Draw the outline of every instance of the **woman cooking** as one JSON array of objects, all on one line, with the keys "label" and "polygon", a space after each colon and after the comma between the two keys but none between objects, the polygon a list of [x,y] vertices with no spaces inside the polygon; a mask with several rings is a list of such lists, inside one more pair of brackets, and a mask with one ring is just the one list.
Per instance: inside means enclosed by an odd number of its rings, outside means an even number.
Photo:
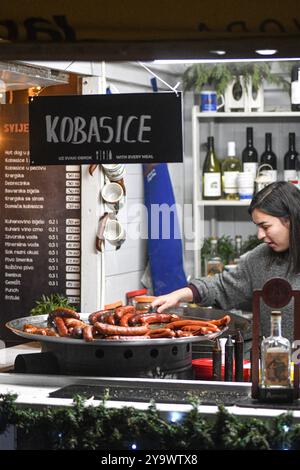
[{"label": "woman cooking", "polygon": [[[262,288],[269,279],[276,277],[285,278],[291,285],[293,289],[300,289],[300,192],[292,183],[282,182],[277,182],[269,185],[256,194],[252,200],[249,209],[252,220],[258,228],[258,239],[264,242],[251,251],[242,256],[235,272],[224,272],[211,277],[204,277],[194,280],[186,287],[156,298],[152,303],[152,307],[156,307],[159,313],[182,302],[189,302],[200,303],[204,306],[212,306],[226,310],[234,308],[251,311],[253,290]],[[282,309],[282,319],[283,335],[293,341],[293,328],[292,301]],[[261,334],[268,337],[270,333],[269,308],[262,304],[261,311]]]}]

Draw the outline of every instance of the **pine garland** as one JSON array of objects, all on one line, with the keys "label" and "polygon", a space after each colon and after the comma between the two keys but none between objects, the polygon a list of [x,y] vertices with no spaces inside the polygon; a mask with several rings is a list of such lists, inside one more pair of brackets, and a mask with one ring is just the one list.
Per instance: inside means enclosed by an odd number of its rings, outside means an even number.
[{"label": "pine garland", "polygon": [[15,425],[18,433],[18,449],[101,450],[129,450],[134,443],[137,449],[152,450],[238,450],[300,449],[300,424],[293,424],[292,415],[287,413],[268,421],[253,418],[241,419],[228,413],[224,406],[220,406],[215,420],[208,420],[198,412],[198,403],[193,401],[191,410],[183,415],[181,421],[171,422],[162,417],[153,402],[146,411],[137,410],[132,407],[124,407],[120,409],[107,408],[104,402],[96,407],[87,405],[82,397],[76,396],[72,407],[53,407],[37,408],[20,406],[15,403],[17,396],[3,393],[0,397],[0,434],[4,433],[9,425]]},{"label": "pine garland", "polygon": [[[191,65],[185,71],[183,75],[183,90],[193,90],[198,93],[204,88],[208,86],[212,87],[218,94],[224,94],[225,90],[231,81],[236,80],[239,82],[241,76],[245,87],[250,83],[250,77],[252,80],[252,87],[254,92],[257,92],[264,79],[269,83],[274,84],[286,91],[290,91],[290,82],[281,75],[272,73],[270,62],[243,62],[241,63],[215,63],[203,64],[199,63]],[[282,68],[285,63],[279,63]]]}]

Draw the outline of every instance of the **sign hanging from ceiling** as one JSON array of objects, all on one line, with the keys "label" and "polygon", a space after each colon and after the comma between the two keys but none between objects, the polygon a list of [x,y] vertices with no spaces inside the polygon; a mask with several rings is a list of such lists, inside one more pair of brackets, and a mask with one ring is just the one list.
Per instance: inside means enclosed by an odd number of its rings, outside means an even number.
[{"label": "sign hanging from ceiling", "polygon": [[29,114],[30,164],[35,166],[40,165],[60,165],[102,163],[148,163],[183,162],[182,139],[182,98],[180,93],[164,92],[162,93],[150,93],[103,95],[67,96],[43,96],[33,97],[29,104]]},{"label": "sign hanging from ceiling", "polygon": [[107,2],[100,0],[44,0],[44,2],[11,0],[1,3],[0,20],[0,55],[1,59],[38,60],[128,60],[181,59],[217,58],[220,53],[227,58],[260,58],[256,50],[273,50],[277,57],[299,57],[300,26],[299,3],[294,0],[277,1],[271,0],[227,0],[225,8],[218,0],[174,0],[170,2],[166,0],[153,0],[149,3],[138,0],[111,0]]}]

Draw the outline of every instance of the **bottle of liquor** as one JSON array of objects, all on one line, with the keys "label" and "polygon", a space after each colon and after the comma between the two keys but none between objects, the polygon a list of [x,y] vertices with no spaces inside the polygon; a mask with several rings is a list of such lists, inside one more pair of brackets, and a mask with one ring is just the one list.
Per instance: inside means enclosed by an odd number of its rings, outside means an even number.
[{"label": "bottle of liquor", "polygon": [[211,136],[209,136],[207,145],[208,145],[207,155],[206,156],[203,167],[203,176],[202,180],[203,190],[203,199],[215,200],[221,198],[221,170],[220,163],[216,155],[214,148],[214,138]]},{"label": "bottle of liquor", "polygon": [[261,388],[269,388],[273,389],[282,388],[290,388],[291,386],[290,366],[291,358],[291,346],[289,340],[283,337],[281,331],[281,311],[271,311],[271,335],[263,340],[261,344]]},{"label": "bottle of liquor", "polygon": [[236,235],[235,238],[235,250],[234,255],[233,264],[238,264],[240,260],[240,258],[242,254],[242,236],[240,235]]},{"label": "bottle of liquor", "polygon": [[262,153],[261,158],[261,164],[269,164],[272,168],[272,170],[266,167],[262,170],[270,172],[270,175],[272,179],[272,181],[277,181],[277,158],[275,154],[272,150],[272,134],[270,133],[266,133],[265,136],[265,151]]},{"label": "bottle of liquor", "polygon": [[246,146],[242,153],[242,158],[243,172],[251,172],[253,175],[255,180],[258,164],[258,155],[257,151],[253,145],[253,128],[251,127],[247,127],[246,130]]},{"label": "bottle of liquor", "polygon": [[218,253],[217,249],[217,245],[218,241],[216,237],[212,237],[210,241],[210,253],[206,259],[206,263],[205,270],[206,276],[214,276],[214,275],[222,272],[224,268],[224,266],[221,258]]},{"label": "bottle of liquor", "polygon": [[241,166],[239,158],[236,155],[236,149],[235,142],[228,142],[227,147],[227,157],[223,160],[222,165],[222,176],[223,190],[225,199],[230,200],[239,200],[238,180],[238,176],[241,171]]},{"label": "bottle of liquor", "polygon": [[284,159],[284,179],[285,181],[296,180],[298,179],[297,173],[298,165],[298,152],[296,152],[295,145],[295,133],[289,133],[289,148],[287,153],[285,154]]},{"label": "bottle of liquor", "polygon": [[240,330],[238,330],[235,337],[234,350],[235,361],[234,359],[235,367],[235,381],[240,382],[244,381],[243,380],[243,376],[244,352],[244,340]]},{"label": "bottle of liquor", "polygon": [[300,63],[293,65],[293,67],[291,73],[291,107],[292,111],[300,111]]}]

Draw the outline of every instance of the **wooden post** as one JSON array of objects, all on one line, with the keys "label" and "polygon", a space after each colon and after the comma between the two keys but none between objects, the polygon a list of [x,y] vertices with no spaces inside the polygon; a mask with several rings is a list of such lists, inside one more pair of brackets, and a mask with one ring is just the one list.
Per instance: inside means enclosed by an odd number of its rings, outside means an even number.
[{"label": "wooden post", "polygon": [[[288,304],[293,296],[294,298],[294,340],[300,340],[300,290],[292,290],[290,285],[284,278],[273,278],[266,282],[261,290],[255,290],[253,296],[253,317],[252,340],[252,361],[251,365],[252,371],[252,398],[259,398],[259,344],[260,322],[260,300],[262,299],[267,306],[273,309],[280,309]],[[299,398],[299,365],[294,365],[294,399]]]}]

